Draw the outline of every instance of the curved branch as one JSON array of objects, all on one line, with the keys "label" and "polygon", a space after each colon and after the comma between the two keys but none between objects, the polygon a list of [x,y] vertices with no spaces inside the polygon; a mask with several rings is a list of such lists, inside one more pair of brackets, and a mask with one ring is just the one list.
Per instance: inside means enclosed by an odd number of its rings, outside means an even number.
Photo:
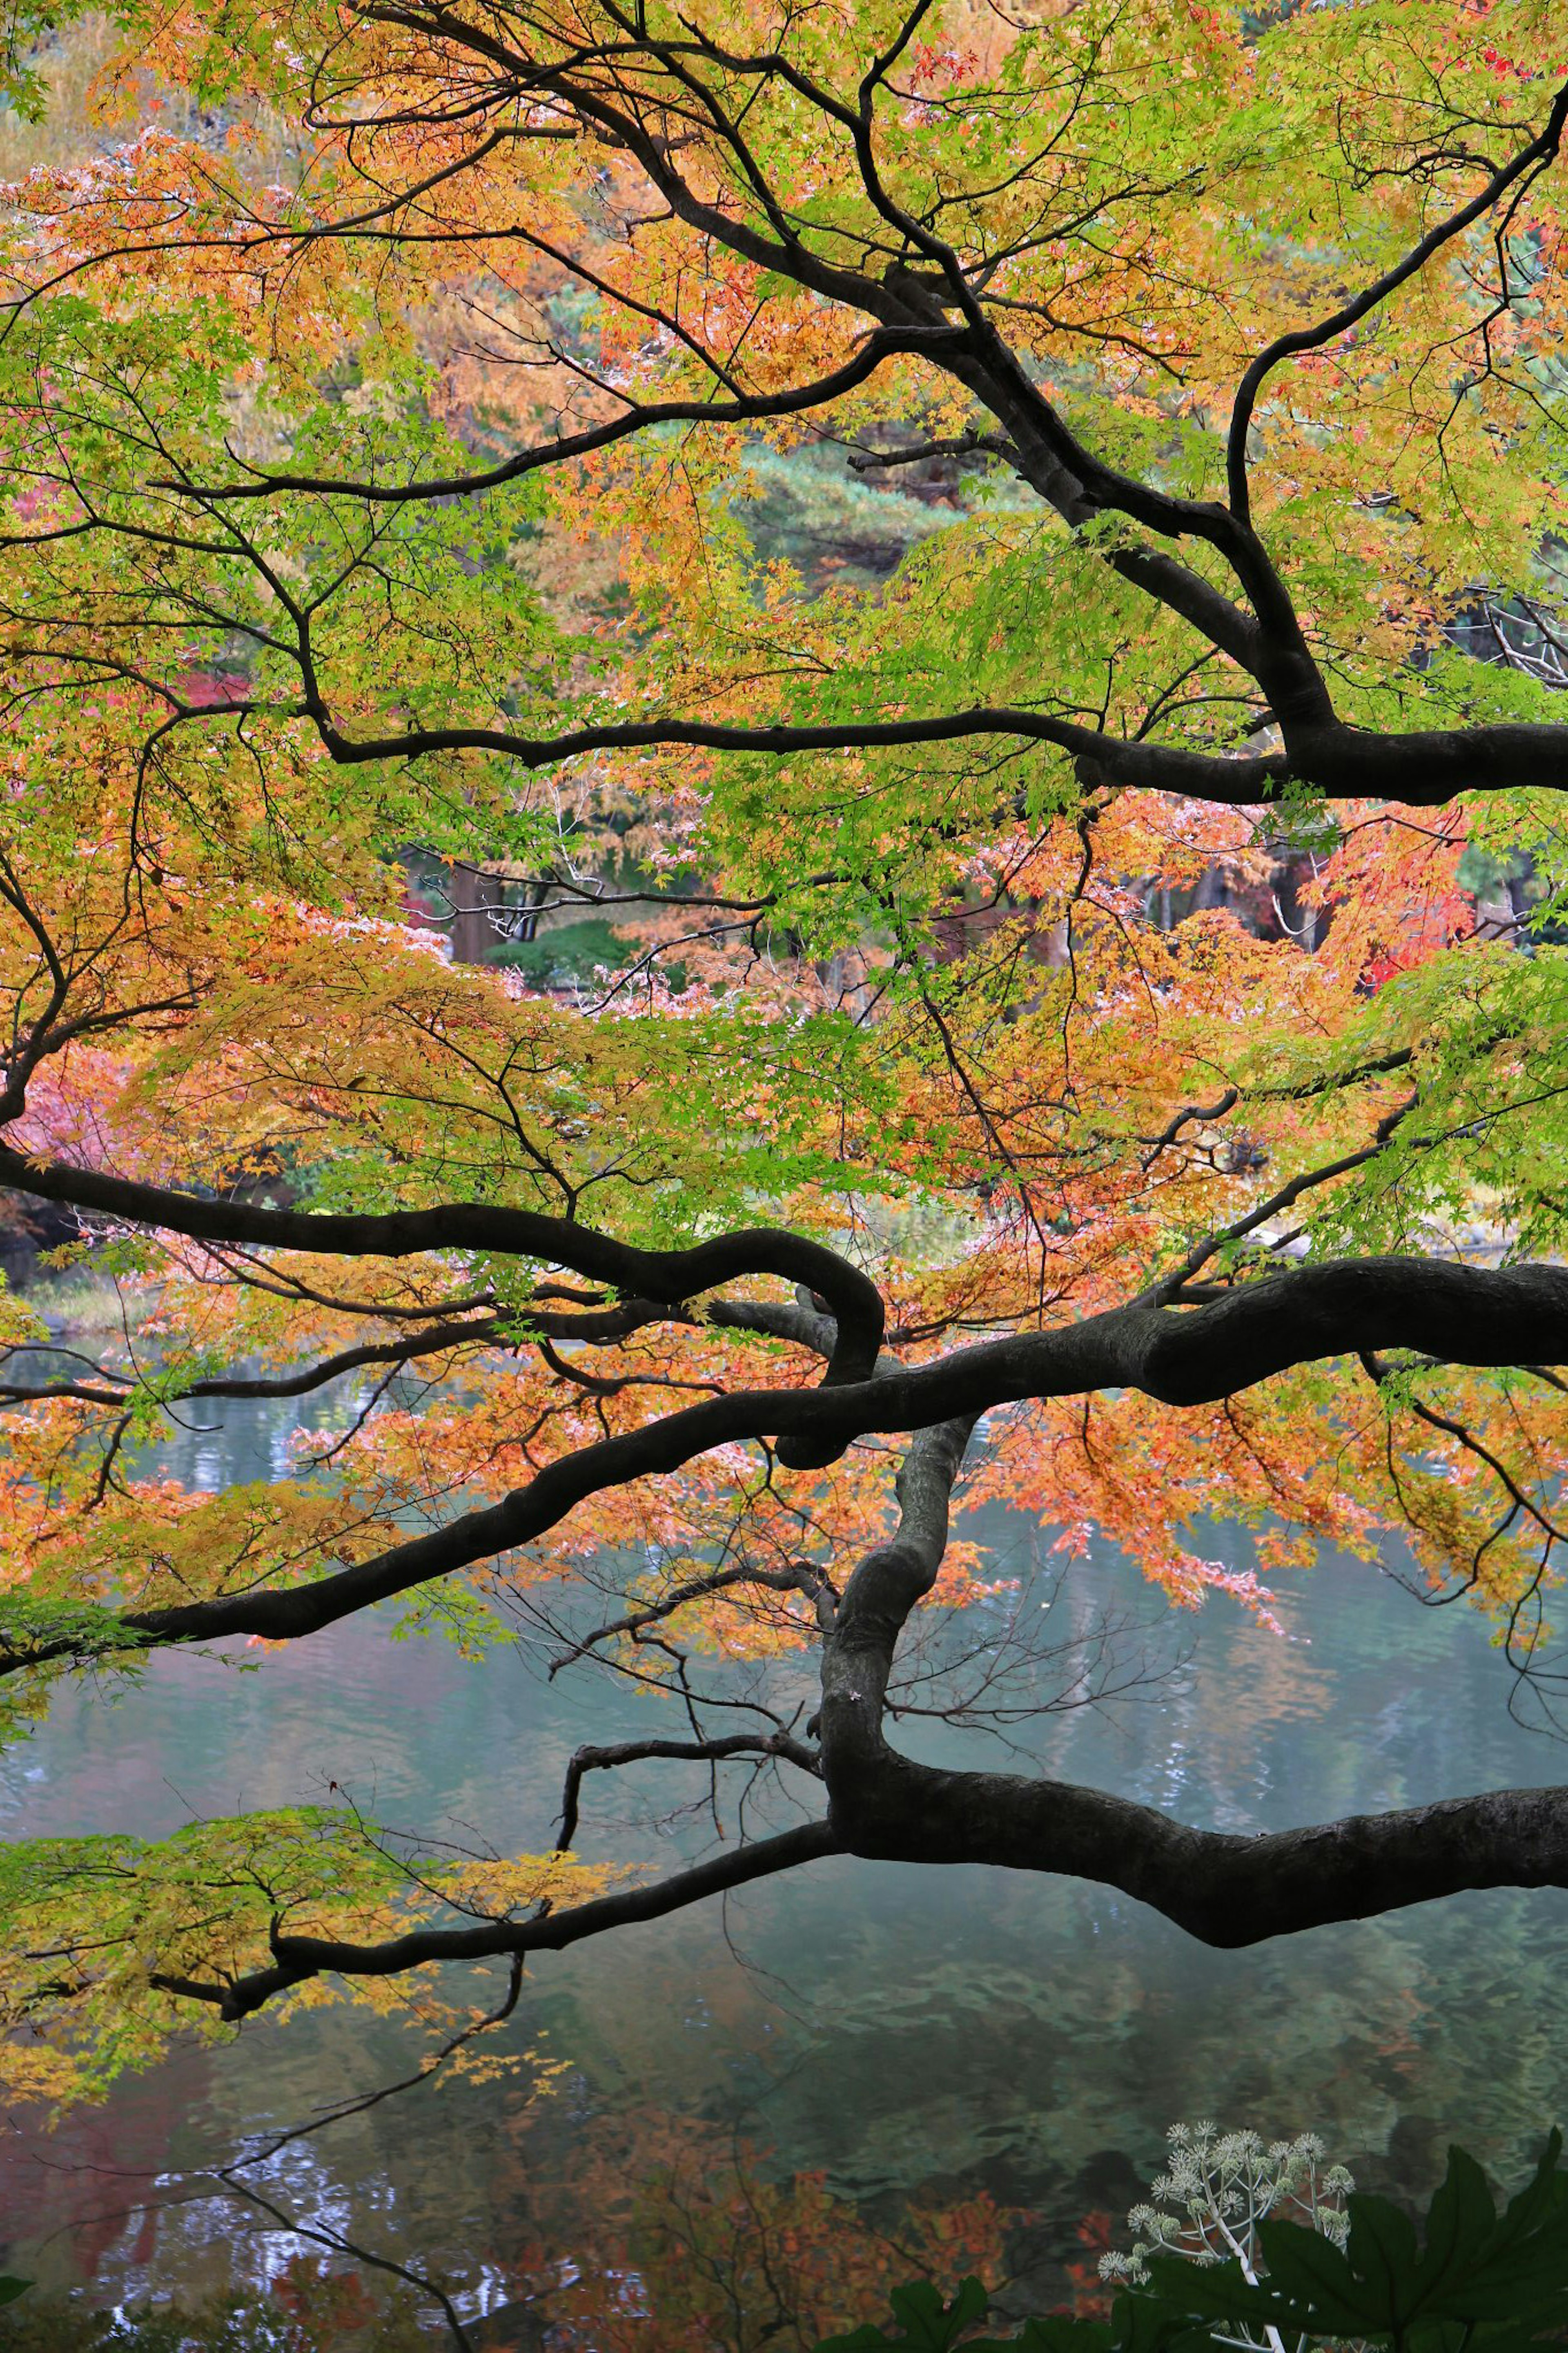
[{"label": "curved branch", "polygon": [[1248,1835],[1194,1830],[1150,1807],[1092,1788],[1015,1776],[942,1771],[884,1750],[882,1759],[836,1791],[829,1817],[846,1850],[867,1858],[992,1864],[1076,1877],[1115,1888],[1146,1904],[1205,1944],[1228,1950],[1335,1922],[1376,1916],[1470,1889],[1568,1885],[1568,1788],[1486,1792],[1383,1814],[1350,1817],[1286,1831]]},{"label": "curved branch", "polygon": [[[320,702],[304,706],[330,754],[342,765],[464,750],[499,753],[531,769],[552,765],[589,753],[675,746],[789,756],[804,752],[852,750],[959,741],[974,736],[1007,736],[1050,744],[1094,765],[1109,782],[1231,806],[1251,806],[1265,800],[1291,776],[1291,763],[1280,754],[1230,758],[1131,741],[1018,706],[978,707],[919,719],[748,726],[676,719],[589,725],[552,737],[532,738],[501,728],[456,726],[411,730],[396,736],[355,739],[343,734]],[[1542,729],[1538,733],[1557,739],[1560,759],[1568,760],[1568,730]],[[1384,785],[1387,797],[1410,797]]]},{"label": "curved branch", "polygon": [[577,1748],[569,1761],[564,1781],[556,1852],[569,1852],[576,1833],[581,1785],[584,1774],[591,1770],[614,1769],[626,1764],[650,1760],[715,1762],[742,1756],[784,1758],[816,1777],[820,1771],[816,1754],[782,1731],[772,1734],[739,1734],[684,1741],[658,1737]]},{"label": "curved branch", "polygon": [[740,1276],[771,1274],[821,1294],[837,1320],[836,1340],[824,1383],[863,1381],[874,1370],[885,1326],[884,1306],[876,1285],[852,1263],[825,1245],[779,1229],[743,1229],[676,1250],[642,1250],[572,1220],[523,1209],[468,1203],[367,1214],[284,1210],[195,1195],[93,1170],[37,1162],[0,1145],[0,1182],[34,1197],[157,1227],[196,1240],[359,1257],[400,1257],[454,1249],[501,1253],[563,1265],[640,1300],[675,1306]]},{"label": "curved branch", "polygon": [[887,358],[928,350],[963,331],[942,327],[874,330],[855,357],[823,378],[788,391],[740,396],[730,401],[674,400],[637,406],[603,424],[523,451],[483,472],[419,480],[400,485],[254,469],[254,480],[204,486],[176,480],[153,480],[150,487],[216,504],[294,492],[346,496],[365,503],[404,503],[474,495],[502,487],[543,468],[585,457],[642,431],[674,423],[725,425],[764,420],[798,414],[832,403],[865,382]]},{"label": "curved branch", "polygon": [[[353,1371],[373,1365],[397,1365],[518,1331],[510,1317],[489,1317],[484,1320],[434,1327],[397,1341],[369,1343],[344,1349],[288,1375],[207,1377],[178,1388],[159,1387],[157,1396],[169,1401],[285,1398],[305,1395]],[[65,1398],[123,1407],[143,1385],[135,1377],[99,1372],[104,1382],[120,1382],[116,1388],[97,1388],[83,1381],[35,1385],[0,1383],[0,1405]],[[561,1317],[549,1320],[574,1327],[579,1319]]]},{"label": "curved branch", "polygon": [[[590,1654],[598,1645],[625,1633],[636,1638],[646,1626],[660,1622],[692,1602],[742,1585],[760,1587],[780,1592],[812,1590],[808,1570],[803,1566],[773,1570],[749,1564],[715,1568],[686,1580],[658,1599],[597,1626],[551,1662],[546,1677],[552,1683],[559,1672]],[[563,1832],[562,1844],[570,1843]]]},{"label": "curved branch", "polygon": [[946,1546],[950,1498],[972,1425],[959,1419],[918,1433],[899,1479],[900,1524],[891,1542],[868,1553],[851,1575],[824,1645],[819,1751],[832,1827],[847,1851],[865,1858],[1003,1866],[1086,1879],[1137,1897],[1206,1944],[1229,1949],[1336,1921],[1376,1915],[1471,1888],[1568,1884],[1568,1788],[1491,1792],[1374,1816],[1356,1816],[1278,1833],[1245,1835],[1192,1829],[1154,1808],[1089,1788],[1006,1774],[955,1770],[916,1763],[889,1746],[883,1730],[888,1680],[903,1625],[934,1580]]},{"label": "curved branch", "polygon": [[[1416,1259],[1390,1257],[1288,1269],[1187,1308],[1140,1300],[1058,1329],[977,1344],[917,1370],[885,1370],[863,1381],[803,1390],[747,1390],[701,1402],[557,1460],[505,1498],[313,1583],[123,1613],[120,1623],[153,1646],[247,1633],[276,1641],[299,1639],[427,1581],[536,1541],[586,1497],[635,1479],[667,1474],[717,1446],[773,1437],[810,1463],[832,1458],[862,1434],[921,1430],[940,1420],[968,1419],[1004,1403],[1131,1387],[1173,1407],[1211,1403],[1298,1364],[1343,1355],[1406,1348],[1474,1366],[1568,1362],[1568,1269],[1547,1266],[1490,1270]],[[68,1651],[35,1650],[17,1667]]]},{"label": "curved branch", "polygon": [[1318,348],[1352,327],[1416,274],[1446,246],[1490,209],[1506,191],[1533,168],[1543,168],[1556,158],[1568,121],[1568,84],[1556,94],[1543,131],[1491,177],[1476,196],[1432,229],[1385,273],[1335,311],[1310,326],[1279,335],[1252,360],[1238,385],[1227,437],[1226,469],[1230,507],[1239,522],[1247,523],[1249,512],[1247,438],[1258,395],[1271,372],[1286,358]]},{"label": "curved branch", "polygon": [[[1458,795],[1522,788],[1568,789],[1568,726],[1519,722],[1385,734],[1344,724],[1312,704],[1299,721],[1283,689],[1268,689],[1277,716],[1290,723],[1286,750],[1247,756],[1208,754],[1121,737],[1020,706],[976,707],[911,719],[750,726],[679,719],[592,724],[549,737],[531,737],[504,728],[472,726],[415,728],[398,735],[355,739],[342,733],[318,697],[301,706],[333,759],[344,765],[467,750],[500,754],[529,768],[544,767],[595,752],[678,746],[774,756],[933,744],[998,735],[1042,743],[1067,753],[1100,782],[1124,788],[1153,790],[1226,807],[1254,807],[1267,802],[1292,781],[1308,783],[1330,800],[1379,798],[1424,808],[1445,805]],[[1223,646],[1220,624],[1209,635]]]},{"label": "curved branch", "polygon": [[[291,1373],[274,1376],[226,1375],[203,1377],[179,1387],[158,1386],[160,1401],[250,1400],[295,1398],[310,1393],[351,1372],[376,1364],[395,1366],[479,1343],[511,1347],[531,1341],[579,1343],[600,1347],[626,1340],[650,1324],[677,1319],[679,1309],[647,1300],[630,1299],[595,1312],[557,1313],[529,1303],[479,1320],[436,1325],[400,1340],[366,1343],[342,1349]],[[32,1345],[0,1350],[0,1406],[63,1398],[121,1407],[146,1386],[138,1378],[90,1366],[95,1379],[118,1385],[96,1388],[88,1379],[36,1384],[8,1383],[2,1375],[8,1356],[44,1353]],[[709,1310],[709,1321],[772,1332],[773,1325],[754,1320],[766,1311],[740,1304],[721,1315],[717,1306]],[[356,1303],[354,1311],[373,1314],[384,1312],[370,1303]],[[781,1319],[792,1312],[779,1307]]]},{"label": "curved branch", "polygon": [[468,1961],[562,1949],[609,1930],[667,1915],[707,1898],[841,1851],[829,1825],[819,1820],[695,1864],[671,1878],[524,1921],[492,1921],[464,1928],[422,1928],[373,1946],[274,1933],[272,1966],[227,1983],[208,1983],[154,1973],[149,1981],[162,1991],[213,2004],[230,2021],[240,2020],[288,1988],[329,1972],[357,1976],[393,1976],[434,1961]]}]

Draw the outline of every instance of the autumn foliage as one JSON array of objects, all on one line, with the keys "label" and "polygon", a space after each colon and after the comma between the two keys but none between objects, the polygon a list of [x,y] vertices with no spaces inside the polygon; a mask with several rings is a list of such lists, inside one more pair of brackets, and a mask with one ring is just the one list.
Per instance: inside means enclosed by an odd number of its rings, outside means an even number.
[{"label": "autumn foliage", "polygon": [[[2,204],[0,923],[5,1184],[66,1222],[51,1261],[118,1296],[106,1337],[64,1334],[26,1287],[0,1299],[0,1688],[19,1733],[69,1675],[132,1680],[162,1646],[220,1641],[250,1662],[372,1605],[484,1658],[526,1626],[570,1672],[635,1678],[673,1706],[638,1754],[757,1797],[763,1820],[667,1887],[568,1852],[608,1754],[580,1763],[531,1854],[464,1857],[379,1828],[352,1801],[8,1848],[0,1867],[12,2084],[61,2100],[272,2000],[414,2002],[437,2065],[474,2064],[481,2012],[447,2000],[442,1960],[508,1960],[842,1848],[1100,1871],[1211,1935],[1219,1915],[1157,1818],[1038,1834],[1035,1797],[911,1783],[864,1708],[1003,1581],[945,1523],[949,1494],[1026,1512],[1074,1579],[1113,1544],[1173,1601],[1274,1615],[1270,1579],[1325,1547],[1410,1559],[1419,1598],[1466,1595],[1491,1623],[1523,1703],[1550,1710],[1568,1342],[1562,683],[1563,31],[1545,0],[1374,0],[1260,11],[1087,0],[676,7],[607,0],[195,0],[127,9],[84,154],[20,172]],[[168,1468],[171,1416],[258,1396],[301,1400],[289,1461],[274,1477],[196,1493]],[[1369,1905],[1321,1862],[1271,1850],[1233,1868],[1282,1891],[1257,1934]],[[1465,1839],[1414,1816],[1391,1827],[1390,1903],[1475,1883]],[[1568,1872],[1557,1807],[1505,1821],[1488,1799],[1487,1869],[1536,1883]],[[610,921],[615,961],[552,986],[488,953]],[[53,11],[14,35],[12,105],[41,119],[72,26]],[[1016,1613],[1006,1630],[1032,1706],[1068,1686]],[[822,1652],[822,1711],[791,1695]]]}]

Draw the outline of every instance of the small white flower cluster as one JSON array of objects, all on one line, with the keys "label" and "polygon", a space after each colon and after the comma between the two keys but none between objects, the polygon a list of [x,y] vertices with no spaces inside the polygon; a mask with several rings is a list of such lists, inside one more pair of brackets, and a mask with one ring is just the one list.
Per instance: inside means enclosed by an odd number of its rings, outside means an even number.
[{"label": "small white flower cluster", "polygon": [[1258,2277],[1259,2252],[1256,2226],[1272,2215],[1309,2227],[1342,2247],[1350,2226],[1342,2199],[1354,2184],[1343,2166],[1323,2167],[1324,2145],[1310,2132],[1266,2144],[1254,2131],[1219,2132],[1212,2121],[1170,2127],[1170,2168],[1152,2183],[1152,2203],[1139,2204],[1128,2216],[1136,2241],[1130,2253],[1111,2253],[1100,2259],[1100,2276],[1110,2282],[1141,2284],[1147,2280],[1147,2257],[1172,2253],[1203,2265],[1238,2258],[1247,2277]]}]

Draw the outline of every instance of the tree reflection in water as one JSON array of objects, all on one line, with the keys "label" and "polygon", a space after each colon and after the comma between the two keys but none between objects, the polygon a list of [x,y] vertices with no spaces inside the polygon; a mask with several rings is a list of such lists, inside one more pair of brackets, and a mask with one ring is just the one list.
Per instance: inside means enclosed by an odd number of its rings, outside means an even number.
[{"label": "tree reflection in water", "polygon": [[[1562,1994],[1553,1933],[1568,1901],[1499,1892],[1234,1955],[1202,1952],[1163,1923],[1104,1892],[982,1873],[830,1865],[533,1969],[512,2032],[568,2065],[545,2099],[524,2075],[416,2090],[285,2151],[257,2186],[296,2219],[447,2283],[475,2344],[631,2347],[660,2345],[792,2348],[792,2296],[843,2326],[928,2258],[940,2275],[1016,2276],[1020,2306],[1068,2302],[1092,2274],[1096,2217],[1121,2217],[1154,2168],[1172,2118],[1214,2113],[1272,2134],[1316,2128],[1368,2187],[1424,2202],[1454,2136],[1508,2173],[1561,2108]],[[605,1720],[528,1669],[477,1676],[440,1643],[392,1641],[374,1624],[300,1646],[251,1675],[193,1656],[150,1668],[135,1715],[61,1700],[48,1725],[0,1767],[0,1821],[7,1834],[73,1832],[94,1821],[155,1837],[180,1825],[188,1788],[253,1806],[316,1797],[353,1753],[381,1818],[521,1843],[552,1820],[565,1757]],[[1553,1752],[1508,1721],[1506,1680],[1480,1630],[1422,1609],[1365,1564],[1328,1559],[1285,1591],[1283,1640],[1214,1609],[1195,1620],[1193,1671],[1150,1703],[1049,1718],[1037,1746],[1043,1767],[1229,1828],[1264,1827],[1552,1776]],[[277,2035],[262,2018],[223,2050],[185,2049],[49,2137],[35,2116],[0,2131],[0,2262],[55,2295],[97,2282],[100,2302],[156,2293],[194,2302],[270,2274],[306,2309],[345,2270],[264,2215],[169,2199],[202,2188],[247,2135],[303,2122],[323,2098],[405,2074],[410,2051],[394,2022],[342,2009]],[[263,1476],[287,1435],[276,1412],[230,1413],[204,1476]],[[1110,1553],[1092,1563],[1098,1601],[1141,1608],[1140,1581]],[[991,1514],[966,1529],[1014,1571],[1032,1532]],[[451,2341],[426,2296],[420,2341]],[[476,1975],[471,1999],[493,2004],[505,1981]],[[648,1730],[652,1710],[630,1696],[626,1728]],[[588,1838],[626,1841],[585,1814]],[[912,1747],[941,1736],[911,1721]]]}]

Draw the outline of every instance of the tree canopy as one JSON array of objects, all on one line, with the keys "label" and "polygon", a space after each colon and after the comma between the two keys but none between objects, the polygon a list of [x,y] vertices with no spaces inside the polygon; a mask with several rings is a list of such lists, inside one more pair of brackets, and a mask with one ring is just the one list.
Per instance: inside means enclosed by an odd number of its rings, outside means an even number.
[{"label": "tree canopy", "polygon": [[[7,20],[14,174],[4,191],[0,1179],[59,1257],[121,1287],[120,1335],[80,1345],[16,1291],[0,1299],[5,1491],[0,1691],[18,1737],[68,1676],[122,1684],[171,1645],[291,1645],[382,1603],[480,1655],[544,1627],[563,1671],[639,1677],[681,1704],[682,1734],[580,1751],[533,1854],[455,1856],[384,1833],[350,1801],[9,1847],[1,1861],[12,2083],[64,2098],[205,2027],[340,1989],[389,2002],[451,1960],[502,1962],[510,2007],[526,1958],[837,1852],[1081,1874],[1225,1945],[1489,1885],[1568,1885],[1568,1792],[1519,1789],[1248,1839],[1036,1775],[916,1763],[889,1728],[933,1628],[988,1589],[983,1556],[948,1532],[953,1497],[1022,1506],[1084,1577],[1091,1541],[1119,1545],[1175,1600],[1269,1612],[1268,1577],[1327,1546],[1411,1559],[1417,1599],[1468,1600],[1489,1620],[1517,1700],[1551,1723],[1568,1413],[1568,1044],[1564,533],[1562,18],[1544,0],[1373,0],[1244,11],[1184,0],[127,0],[79,153],[42,142],[68,10]],[[571,1852],[597,1774],[641,1758],[743,1778],[740,1833],[666,1877],[611,1873]],[[266,1397],[321,1401],[284,1472],[212,1493],[179,1485],[159,1443],[186,1407]],[[1052,1666],[1015,1624],[1016,1705],[1049,1704]],[[1252,1570],[1206,1556],[1215,1518],[1250,1533]]]}]

